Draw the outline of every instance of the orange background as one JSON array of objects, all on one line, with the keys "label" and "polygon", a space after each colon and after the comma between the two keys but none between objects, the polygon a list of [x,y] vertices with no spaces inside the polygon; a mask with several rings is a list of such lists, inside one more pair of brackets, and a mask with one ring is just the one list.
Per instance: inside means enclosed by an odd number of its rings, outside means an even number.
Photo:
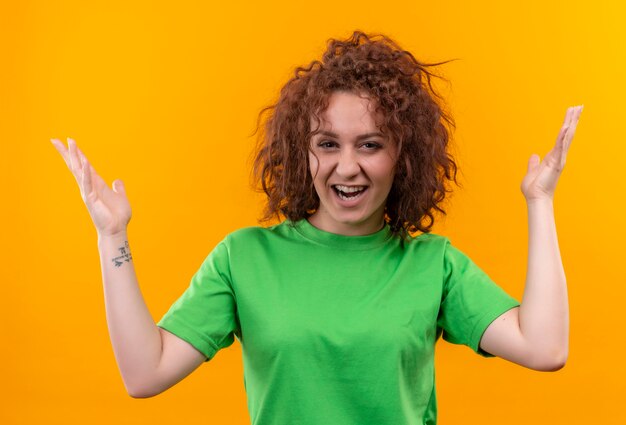
[{"label": "orange background", "polygon": [[619,1],[529,1],[515,3],[478,1],[419,2],[415,1],[219,2],[92,2],[56,0],[0,3],[0,177],[3,183],[0,316],[2,330],[0,420],[3,424],[84,424],[249,423],[238,341],[170,390],[152,399],[131,399],[125,391],[108,337],[95,231],[72,176],[48,139],[73,137],[106,181],[123,178],[133,210],[129,236],[141,290],[156,322],[182,292],[211,248],[230,231],[256,223],[262,199],[249,189],[249,160],[258,110],[272,101],[295,68],[320,56],[329,37],[347,37],[355,29],[386,33],[425,62],[459,58],[439,70],[451,83],[439,85],[456,120],[455,147],[464,188],[453,195],[448,214],[433,230],[448,236],[509,293],[521,300],[526,272],[527,244],[526,204],[519,188],[532,152],[544,156],[553,145],[568,105],[586,105],[554,201],[561,251],[568,280],[571,314],[569,363],[558,373],[535,372],[500,359],[483,359],[466,348],[439,341],[436,357],[440,424],[557,424],[622,423],[626,418],[622,404],[626,392],[622,314],[626,280],[621,269],[626,213],[622,175],[626,150],[623,132],[626,31],[622,27],[626,9]]}]

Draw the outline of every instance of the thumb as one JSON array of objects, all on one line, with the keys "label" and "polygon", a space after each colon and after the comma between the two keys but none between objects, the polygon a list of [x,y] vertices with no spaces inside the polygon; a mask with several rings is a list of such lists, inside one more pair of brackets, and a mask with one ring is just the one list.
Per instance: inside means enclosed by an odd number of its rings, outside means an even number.
[{"label": "thumb", "polygon": [[526,171],[530,172],[534,170],[539,164],[540,163],[540,159],[539,155],[535,154],[534,154],[529,158],[528,165],[528,170]]},{"label": "thumb", "polygon": [[124,185],[122,181],[123,180],[118,179],[114,181],[112,185],[113,187],[113,191],[116,193],[126,194]]}]

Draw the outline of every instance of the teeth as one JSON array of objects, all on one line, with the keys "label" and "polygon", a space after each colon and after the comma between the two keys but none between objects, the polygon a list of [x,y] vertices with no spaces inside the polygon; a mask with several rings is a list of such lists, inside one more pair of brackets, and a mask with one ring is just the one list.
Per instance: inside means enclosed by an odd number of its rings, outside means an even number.
[{"label": "teeth", "polygon": [[352,187],[340,185],[335,185],[334,187],[338,190],[339,190],[345,193],[351,193],[358,192],[363,190],[367,187],[365,186],[350,186]]},{"label": "teeth", "polygon": [[335,193],[337,193],[340,199],[348,201],[354,200],[360,198],[363,192],[362,191],[355,195],[349,196],[343,192],[339,191]]}]

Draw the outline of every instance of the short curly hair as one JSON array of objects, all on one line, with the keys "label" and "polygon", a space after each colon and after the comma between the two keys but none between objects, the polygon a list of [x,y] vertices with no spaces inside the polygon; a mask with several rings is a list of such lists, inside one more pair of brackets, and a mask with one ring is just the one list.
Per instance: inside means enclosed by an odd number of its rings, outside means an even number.
[{"label": "short curly hair", "polygon": [[[440,204],[452,190],[447,187],[448,181],[456,181],[457,165],[448,150],[450,135],[455,126],[453,119],[444,111],[442,99],[432,87],[431,77],[439,77],[426,69],[449,62],[423,63],[388,37],[381,34],[367,34],[357,30],[346,40],[329,39],[327,49],[321,61],[315,60],[306,67],[296,67],[295,74],[282,88],[277,102],[259,111],[255,133],[260,129],[254,158],[253,175],[257,188],[268,196],[262,222],[285,217],[293,222],[309,217],[319,208],[319,198],[314,187],[308,161],[311,139],[320,129],[311,129],[311,117],[317,117],[327,109],[330,97],[336,90],[364,94],[374,101],[377,110],[384,118],[379,130],[398,145],[400,154],[396,165],[395,176],[386,204],[385,219],[393,233],[402,236],[419,231],[429,233],[434,223],[434,211],[447,214]],[[264,112],[270,113],[263,122]]]}]

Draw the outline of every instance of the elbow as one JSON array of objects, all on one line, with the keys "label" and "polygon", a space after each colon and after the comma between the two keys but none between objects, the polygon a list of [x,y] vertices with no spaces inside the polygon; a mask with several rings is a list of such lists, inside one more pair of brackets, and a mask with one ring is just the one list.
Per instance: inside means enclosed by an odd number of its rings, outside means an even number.
[{"label": "elbow", "polygon": [[141,399],[150,398],[156,395],[156,394],[139,390],[140,391],[134,390],[127,390],[128,393],[131,398],[137,399]]},{"label": "elbow", "polygon": [[565,365],[566,361],[564,360],[557,360],[549,362],[543,363],[534,368],[535,370],[545,372],[555,372],[561,370]]},{"label": "elbow", "polygon": [[568,356],[568,352],[564,352],[554,355],[548,356],[544,356],[535,363],[531,368],[538,371],[549,372],[555,372],[561,370],[565,365],[567,361]]},{"label": "elbow", "polygon": [[137,399],[141,399],[150,398],[155,396],[159,394],[159,392],[155,391],[147,386],[143,385],[144,386],[136,385],[131,385],[125,382],[125,387],[128,394],[131,398]]}]

